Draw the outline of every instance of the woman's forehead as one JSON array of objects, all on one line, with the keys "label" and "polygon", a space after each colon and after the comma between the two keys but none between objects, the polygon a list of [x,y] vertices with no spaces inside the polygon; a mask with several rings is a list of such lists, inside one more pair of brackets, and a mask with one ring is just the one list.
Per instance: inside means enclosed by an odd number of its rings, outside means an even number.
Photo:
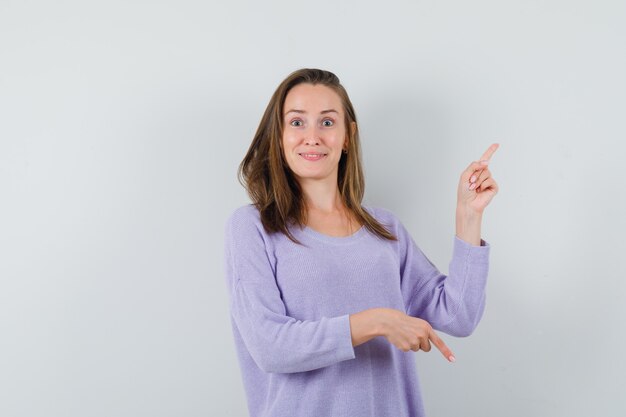
[{"label": "woman's forehead", "polygon": [[291,89],[285,98],[284,109],[284,115],[291,111],[295,111],[299,113],[329,113],[333,111],[337,113],[341,113],[343,109],[340,97],[332,88],[319,84],[315,85],[309,84],[299,84]]}]

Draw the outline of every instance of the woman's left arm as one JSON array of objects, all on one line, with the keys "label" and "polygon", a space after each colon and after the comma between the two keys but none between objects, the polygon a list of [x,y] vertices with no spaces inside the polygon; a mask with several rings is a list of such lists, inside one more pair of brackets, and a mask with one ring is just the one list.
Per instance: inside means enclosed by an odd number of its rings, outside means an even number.
[{"label": "woman's left arm", "polygon": [[401,252],[402,272],[402,291],[406,298],[407,314],[427,321],[436,329],[455,336],[467,336],[472,333],[480,320],[485,306],[485,291],[490,247],[481,237],[481,225],[483,211],[498,191],[498,187],[488,168],[489,161],[499,144],[493,144],[483,155],[480,161],[472,162],[461,175],[458,191],[458,201],[456,213],[456,235],[454,240],[453,255],[449,267],[449,275],[442,274],[417,246],[404,228],[400,228],[401,247],[407,248]]}]

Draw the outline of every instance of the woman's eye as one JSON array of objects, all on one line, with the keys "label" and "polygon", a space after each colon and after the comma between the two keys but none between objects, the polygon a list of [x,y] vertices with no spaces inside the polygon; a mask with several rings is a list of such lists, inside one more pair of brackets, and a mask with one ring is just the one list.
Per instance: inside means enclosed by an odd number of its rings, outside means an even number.
[{"label": "woman's eye", "polygon": [[326,119],[322,122],[323,126],[328,127],[333,126],[334,123],[333,120],[329,119]]},{"label": "woman's eye", "polygon": [[291,125],[297,127],[302,126],[302,121],[297,119],[290,122]]}]

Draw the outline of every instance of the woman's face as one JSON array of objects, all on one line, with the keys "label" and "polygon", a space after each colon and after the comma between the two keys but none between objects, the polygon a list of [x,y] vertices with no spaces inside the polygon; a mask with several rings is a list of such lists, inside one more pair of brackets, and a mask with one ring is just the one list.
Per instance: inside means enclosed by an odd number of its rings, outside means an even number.
[{"label": "woman's face", "polygon": [[282,141],[284,155],[289,166],[299,180],[325,180],[337,182],[338,166],[346,136],[346,129],[344,121],[344,112],[340,97],[329,87],[319,84],[315,85],[304,83],[297,85],[290,90],[285,99],[283,118],[284,125]]}]

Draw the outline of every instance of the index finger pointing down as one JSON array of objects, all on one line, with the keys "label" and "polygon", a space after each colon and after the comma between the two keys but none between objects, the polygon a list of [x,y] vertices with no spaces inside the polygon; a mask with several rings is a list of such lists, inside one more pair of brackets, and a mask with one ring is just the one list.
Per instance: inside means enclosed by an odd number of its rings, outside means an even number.
[{"label": "index finger pointing down", "polygon": [[455,362],[455,358],[452,352],[438,335],[431,329],[429,333],[429,338],[437,348],[442,353],[445,358],[451,362]]}]

